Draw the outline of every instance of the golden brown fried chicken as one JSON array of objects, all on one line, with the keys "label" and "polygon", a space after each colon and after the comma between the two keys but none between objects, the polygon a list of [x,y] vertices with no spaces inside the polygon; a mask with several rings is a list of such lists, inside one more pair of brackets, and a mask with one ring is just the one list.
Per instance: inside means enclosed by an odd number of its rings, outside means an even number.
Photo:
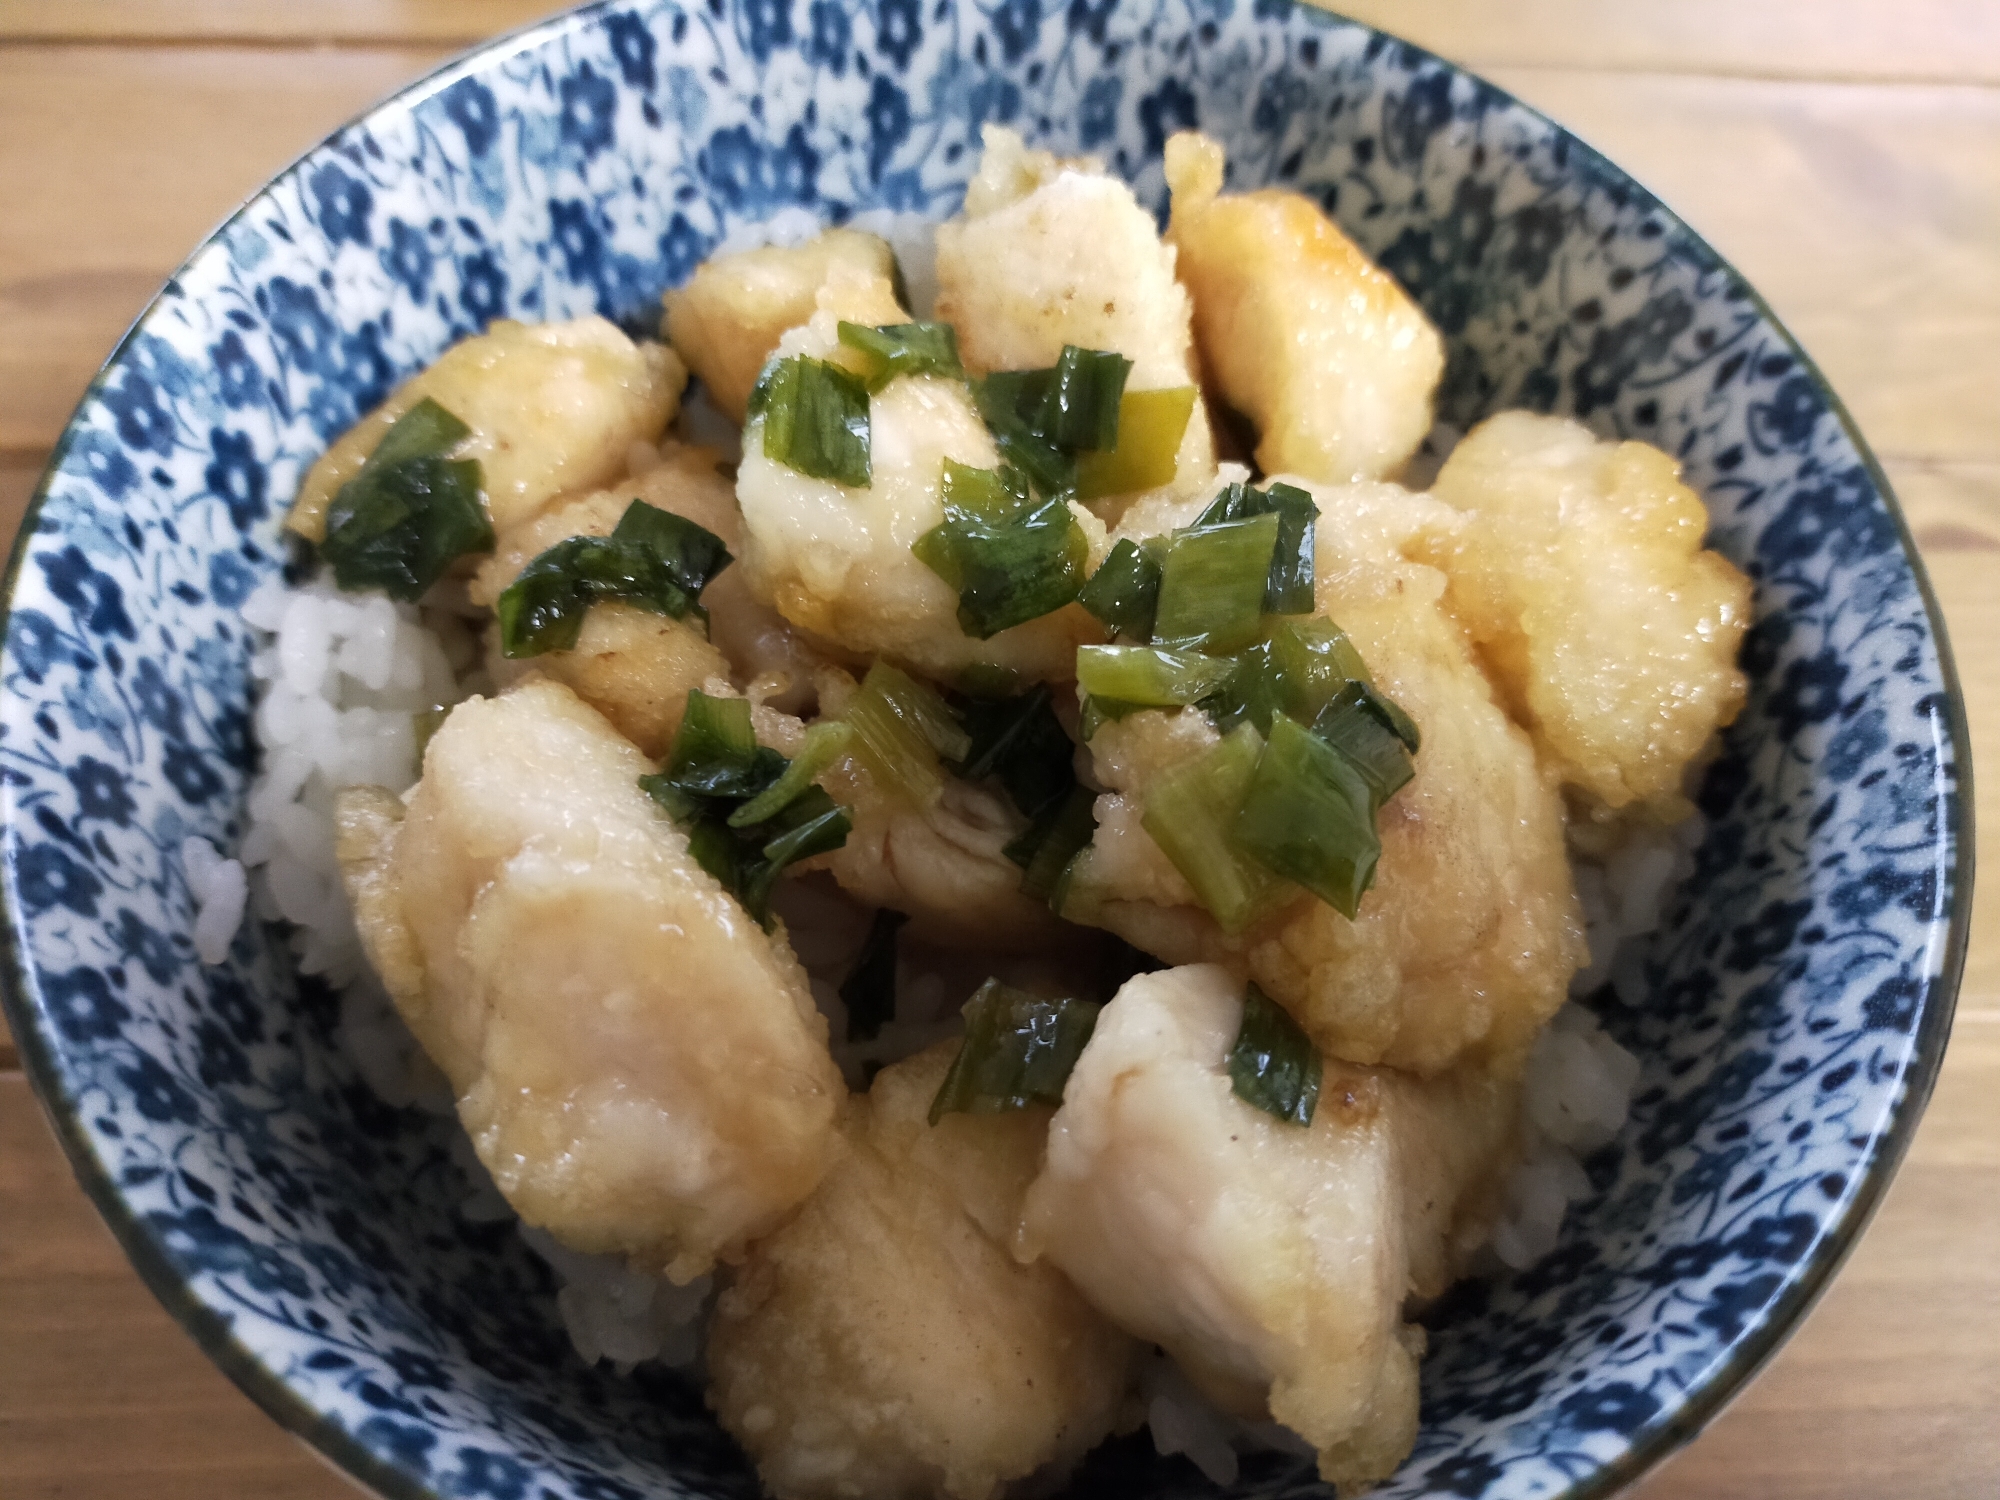
[{"label": "golden brown fried chicken", "polygon": [[948,1115],[932,1127],[925,1116],[958,1045],[949,1041],[883,1071],[842,1122],[847,1151],[791,1223],[757,1244],[717,1307],[708,1345],[709,1405],[754,1459],[766,1487],[781,1500],[866,1496],[887,1500],[986,1500],[1008,1482],[1079,1457],[1109,1432],[1127,1386],[1134,1346],[1090,1307],[1054,1266],[1017,1264],[1009,1249],[1024,1191],[1039,1165],[1049,1112],[1045,1106],[1006,1115]]},{"label": "golden brown fried chicken", "polygon": [[338,808],[338,854],[366,949],[408,1024],[449,1080],[478,1155],[522,1220],[587,1253],[616,1253],[683,1283],[772,1229],[815,1187],[828,1162],[843,1085],[827,1050],[826,1028],[782,933],[768,936],[689,854],[686,837],[636,785],[653,765],[565,686],[535,678],[500,698],[459,704],[428,745],[423,778],[405,804],[380,788],[343,792]]},{"label": "golden brown fried chicken", "polygon": [[1266,473],[1293,473],[1328,482],[1394,477],[1432,426],[1432,396],[1444,368],[1442,341],[1407,293],[1372,263],[1311,200],[1293,190],[1271,189],[1220,197],[1224,167],[1222,148],[1198,134],[1183,131],[1166,144],[1166,172],[1173,196],[1168,241],[1179,252],[1178,275],[1193,297],[1195,333],[1204,367],[1224,400],[1251,420],[1258,431],[1257,462]]}]

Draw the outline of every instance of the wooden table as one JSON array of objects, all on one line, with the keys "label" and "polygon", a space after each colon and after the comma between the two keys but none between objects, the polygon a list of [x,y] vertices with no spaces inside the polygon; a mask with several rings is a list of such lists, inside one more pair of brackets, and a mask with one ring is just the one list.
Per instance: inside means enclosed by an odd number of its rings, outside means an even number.
[{"label": "wooden table", "polygon": [[[1980,824],[2000,845],[2000,457],[2000,0],[1350,0],[1347,8],[1482,71],[1576,129],[1659,192],[1740,267],[1817,356],[1888,466],[1945,606],[1979,742]],[[168,271],[241,198],[329,129],[445,56],[547,8],[527,0],[0,0],[0,538],[10,536],[50,448],[97,363]],[[2000,860],[1981,891],[1954,1039],[1928,1116],[1882,1213],[1823,1303],[1759,1381],[1682,1456],[1641,1488],[1646,1499],[1994,1496],[2000,1487]],[[338,1496],[348,1488],[237,1394],[144,1291],[75,1185],[0,1034],[0,1493],[9,1500],[125,1496],[170,1500]]]}]

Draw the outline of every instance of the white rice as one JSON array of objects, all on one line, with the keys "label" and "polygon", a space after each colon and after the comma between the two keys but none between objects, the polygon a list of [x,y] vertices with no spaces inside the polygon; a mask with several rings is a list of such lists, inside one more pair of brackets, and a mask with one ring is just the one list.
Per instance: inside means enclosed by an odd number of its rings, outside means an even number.
[{"label": "white rice", "polygon": [[247,875],[240,861],[224,858],[208,840],[193,835],[184,840],[180,849],[181,864],[196,908],[193,941],[198,956],[204,964],[217,965],[225,961],[234,936],[242,921],[248,897]]}]

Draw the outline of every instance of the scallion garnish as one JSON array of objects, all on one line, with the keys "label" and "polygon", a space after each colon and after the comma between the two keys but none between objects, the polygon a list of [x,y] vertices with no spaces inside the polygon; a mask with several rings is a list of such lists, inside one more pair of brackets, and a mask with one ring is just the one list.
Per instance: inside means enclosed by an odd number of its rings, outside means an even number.
[{"label": "scallion garnish", "polygon": [[993,436],[1004,463],[1022,472],[1040,493],[1051,496],[1074,488],[1075,458],[1038,427],[1054,377],[1053,369],[1029,371],[995,371],[973,385],[976,406]]},{"label": "scallion garnish", "polygon": [[1325,619],[1265,619],[1259,641],[1237,654],[1229,681],[1203,705],[1218,728],[1225,733],[1248,721],[1267,734],[1273,715],[1286,714],[1302,723],[1310,723],[1334,694],[1352,680],[1366,680],[1366,668],[1359,653],[1338,626]]},{"label": "scallion garnish", "polygon": [[935,803],[944,786],[938,758],[962,759],[970,749],[970,738],[956,721],[944,700],[932,689],[879,659],[840,715],[854,730],[853,750],[885,793],[899,794],[923,808]]},{"label": "scallion garnish", "polygon": [[1196,399],[1196,388],[1186,387],[1124,392],[1119,409],[1116,446],[1110,451],[1081,453],[1077,460],[1076,487],[1079,498],[1088,499],[1153,489],[1170,483],[1177,472],[1177,458]]},{"label": "scallion garnish", "polygon": [[1245,724],[1199,757],[1170,769],[1148,788],[1142,824],[1226,933],[1239,933],[1285,894],[1282,884],[1235,841],[1234,828],[1263,751],[1263,741],[1254,728]]},{"label": "scallion garnish", "polygon": [[1339,690],[1312,722],[1312,733],[1348,758],[1367,781],[1376,809],[1415,776],[1413,760],[1405,743],[1397,736],[1388,709],[1395,707],[1368,682],[1354,681]]},{"label": "scallion garnish", "polygon": [[1115,699],[1087,696],[1082,703],[1079,733],[1082,740],[1088,743],[1105,723],[1121,720],[1133,713],[1143,711],[1148,705],[1133,703]]},{"label": "scallion garnish", "polygon": [[338,491],[327,511],[325,536],[319,547],[342,590],[381,589],[392,598],[408,602],[421,598],[461,555],[492,551],[495,537],[481,498],[482,472],[476,460],[449,460],[444,455],[470,433],[467,425],[427,397],[408,410],[385,433],[358,474]]},{"label": "scallion garnish", "polygon": [[867,487],[871,478],[869,404],[868,389],[859,378],[835,364],[801,355],[774,361],[766,367],[749,399],[749,415],[763,420],[762,447],[768,457],[803,474],[852,487]]},{"label": "scallion garnish", "polygon": [[927,374],[964,379],[955,329],[949,323],[913,322],[872,327],[843,320],[836,326],[839,343],[860,353],[871,365],[865,376],[868,392],[878,392],[897,376]]},{"label": "scallion garnish", "polygon": [[1125,704],[1152,707],[1168,707],[1191,704],[1209,696],[1231,678],[1236,665],[1228,659],[1191,651],[1149,646],[1086,646],[1080,647],[1077,654],[1077,681],[1084,693]]},{"label": "scallion garnish", "polygon": [[1065,345],[1054,368],[1037,429],[1058,447],[1073,453],[1115,451],[1119,434],[1121,399],[1133,363],[1119,354]]},{"label": "scallion garnish", "polygon": [[1314,552],[1317,506],[1309,493],[1294,486],[1274,482],[1264,492],[1240,483],[1224,486],[1194,523],[1194,530],[1270,514],[1279,517],[1278,534],[1266,580],[1264,611],[1271,614],[1310,614],[1314,606]]},{"label": "scallion garnish", "polygon": [[612,540],[637,544],[653,551],[672,578],[688,595],[698,597],[708,583],[734,560],[721,538],[687,517],[635,499],[627,507],[611,533]]},{"label": "scallion garnish", "polygon": [[1218,654],[1238,650],[1256,640],[1280,524],[1279,516],[1268,514],[1185,531],[1175,535],[1165,555],[1153,631],[1154,643],[1177,647],[1198,647]]},{"label": "scallion garnish", "polygon": [[1376,804],[1368,780],[1348,757],[1285,716],[1273,720],[1270,737],[1247,784],[1232,829],[1234,844],[1269,872],[1306,888],[1349,918],[1355,918],[1361,897],[1372,883],[1381,848],[1376,828]]},{"label": "scallion garnish", "polygon": [[1086,584],[1078,591],[1077,602],[1115,633],[1140,641],[1151,640],[1161,580],[1161,559],[1169,543],[1162,537],[1156,547],[1151,541],[1144,548],[1125,538],[1118,541]]},{"label": "scallion garnish", "polygon": [[958,623],[965,634],[981,640],[1071,603],[1084,576],[1089,545],[1064,500],[1059,496],[1036,502],[1028,495],[1026,482],[1015,469],[980,470],[945,460],[942,486],[945,520],[915,542],[912,552],[959,593]]},{"label": "scallion garnish", "polygon": [[781,776],[752,799],[732,812],[728,820],[732,827],[747,827],[774,816],[815,782],[816,778],[848,749],[853,737],[853,727],[844,721],[830,720],[807,727],[802,745]]},{"label": "scallion garnish", "polygon": [[1283,1123],[1310,1126],[1322,1083],[1323,1064],[1319,1051],[1296,1021],[1253,983],[1248,987],[1240,1027],[1226,1060],[1234,1094]]},{"label": "scallion garnish", "polygon": [[[795,789],[778,796],[791,768],[784,755],[756,743],[747,700],[713,697],[693,689],[664,772],[639,778],[639,786],[688,833],[690,854],[766,929],[770,928],[769,896],[779,874],[790,864],[841,848],[853,826],[849,812],[808,779],[788,783]],[[772,810],[756,820],[738,820],[734,814],[760,804]]]},{"label": "scallion garnish", "polygon": [[1037,900],[1049,900],[1072,859],[1093,838],[1095,794],[1086,787],[1074,782],[1066,794],[1046,807],[1024,833],[1004,847],[1005,856],[1023,868],[1022,890]]},{"label": "scallion garnish", "polygon": [[966,700],[958,709],[971,742],[965,757],[953,767],[959,776],[968,781],[997,778],[1020,813],[1033,820],[1075,786],[1074,747],[1054,710],[1049,685],[1038,684],[1026,694],[1005,700]]},{"label": "scallion garnish", "polygon": [[1038,370],[993,372],[973,385],[975,401],[1006,463],[1022,472],[1042,496],[1072,492],[1078,484],[1078,454],[1100,453],[1110,460],[1118,454],[1124,387],[1132,363],[1119,354],[1066,345],[1054,366]]},{"label": "scallion garnish", "polygon": [[932,1103],[928,1119],[933,1126],[949,1113],[989,1114],[1026,1108],[1035,1104],[1059,1105],[1069,1075],[1092,1034],[1101,1006],[1076,999],[1045,999],[989,979],[962,1008],[967,1034]]},{"label": "scallion garnish", "polygon": [[838,988],[846,1013],[845,1040],[851,1043],[873,1040],[894,1016],[896,1004],[897,933],[908,920],[907,914],[883,906],[875,911],[870,930],[854,966]]}]

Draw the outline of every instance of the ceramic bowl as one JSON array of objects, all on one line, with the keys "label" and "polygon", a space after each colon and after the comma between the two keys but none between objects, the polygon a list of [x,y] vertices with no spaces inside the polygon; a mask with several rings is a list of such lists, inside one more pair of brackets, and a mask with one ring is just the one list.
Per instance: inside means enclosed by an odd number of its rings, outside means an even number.
[{"label": "ceramic bowl", "polygon": [[[1741,277],[1639,186],[1573,137],[1478,78],[1363,27],[1278,0],[714,0],[596,7],[540,25],[459,60],[345,128],[248,202],[169,282],[90,389],[52,462],[13,556],[0,672],[8,1022],[80,1177],[152,1288],[249,1395],[360,1481],[391,1497],[755,1495],[755,1480],[682,1378],[584,1368],[563,1336],[547,1274],[508,1227],[466,1222],[448,1122],[381,1104],[337,1045],[332,997],[291,971],[280,931],[249,925],[221,969],[196,963],[177,844],[191,832],[231,846],[255,756],[242,600],[282,564],[279,517],[307,463],[400,379],[493,317],[560,318],[596,310],[639,330],[709,249],[886,208],[942,218],[955,210],[989,119],[1063,151],[1096,152],[1160,206],[1164,137],[1196,124],[1228,145],[1233,187],[1282,182],[1315,196],[1420,299],[1451,345],[1439,414],[1459,427],[1504,406],[1550,409],[1665,447],[1711,504],[1715,541],[1757,584],[1748,703],[1700,788],[1708,835],[1650,950],[1635,1009],[1607,991],[1593,1003],[1645,1066],[1628,1129],[1588,1163],[1595,1195],[1573,1212],[1559,1248],[1529,1271],[1461,1289],[1434,1315],[1420,1440],[1386,1496],[1592,1496],[1614,1489],[1698,1430],[1800,1319],[1877,1203],[1928,1094],[1947,1034],[1970,902],[1966,732],[1937,609],[1880,471],[1827,385]],[[1131,1438],[1093,1457],[1074,1494],[1205,1493],[1194,1469]],[[1302,1462],[1273,1455],[1246,1465],[1237,1496],[1323,1494]]]}]

